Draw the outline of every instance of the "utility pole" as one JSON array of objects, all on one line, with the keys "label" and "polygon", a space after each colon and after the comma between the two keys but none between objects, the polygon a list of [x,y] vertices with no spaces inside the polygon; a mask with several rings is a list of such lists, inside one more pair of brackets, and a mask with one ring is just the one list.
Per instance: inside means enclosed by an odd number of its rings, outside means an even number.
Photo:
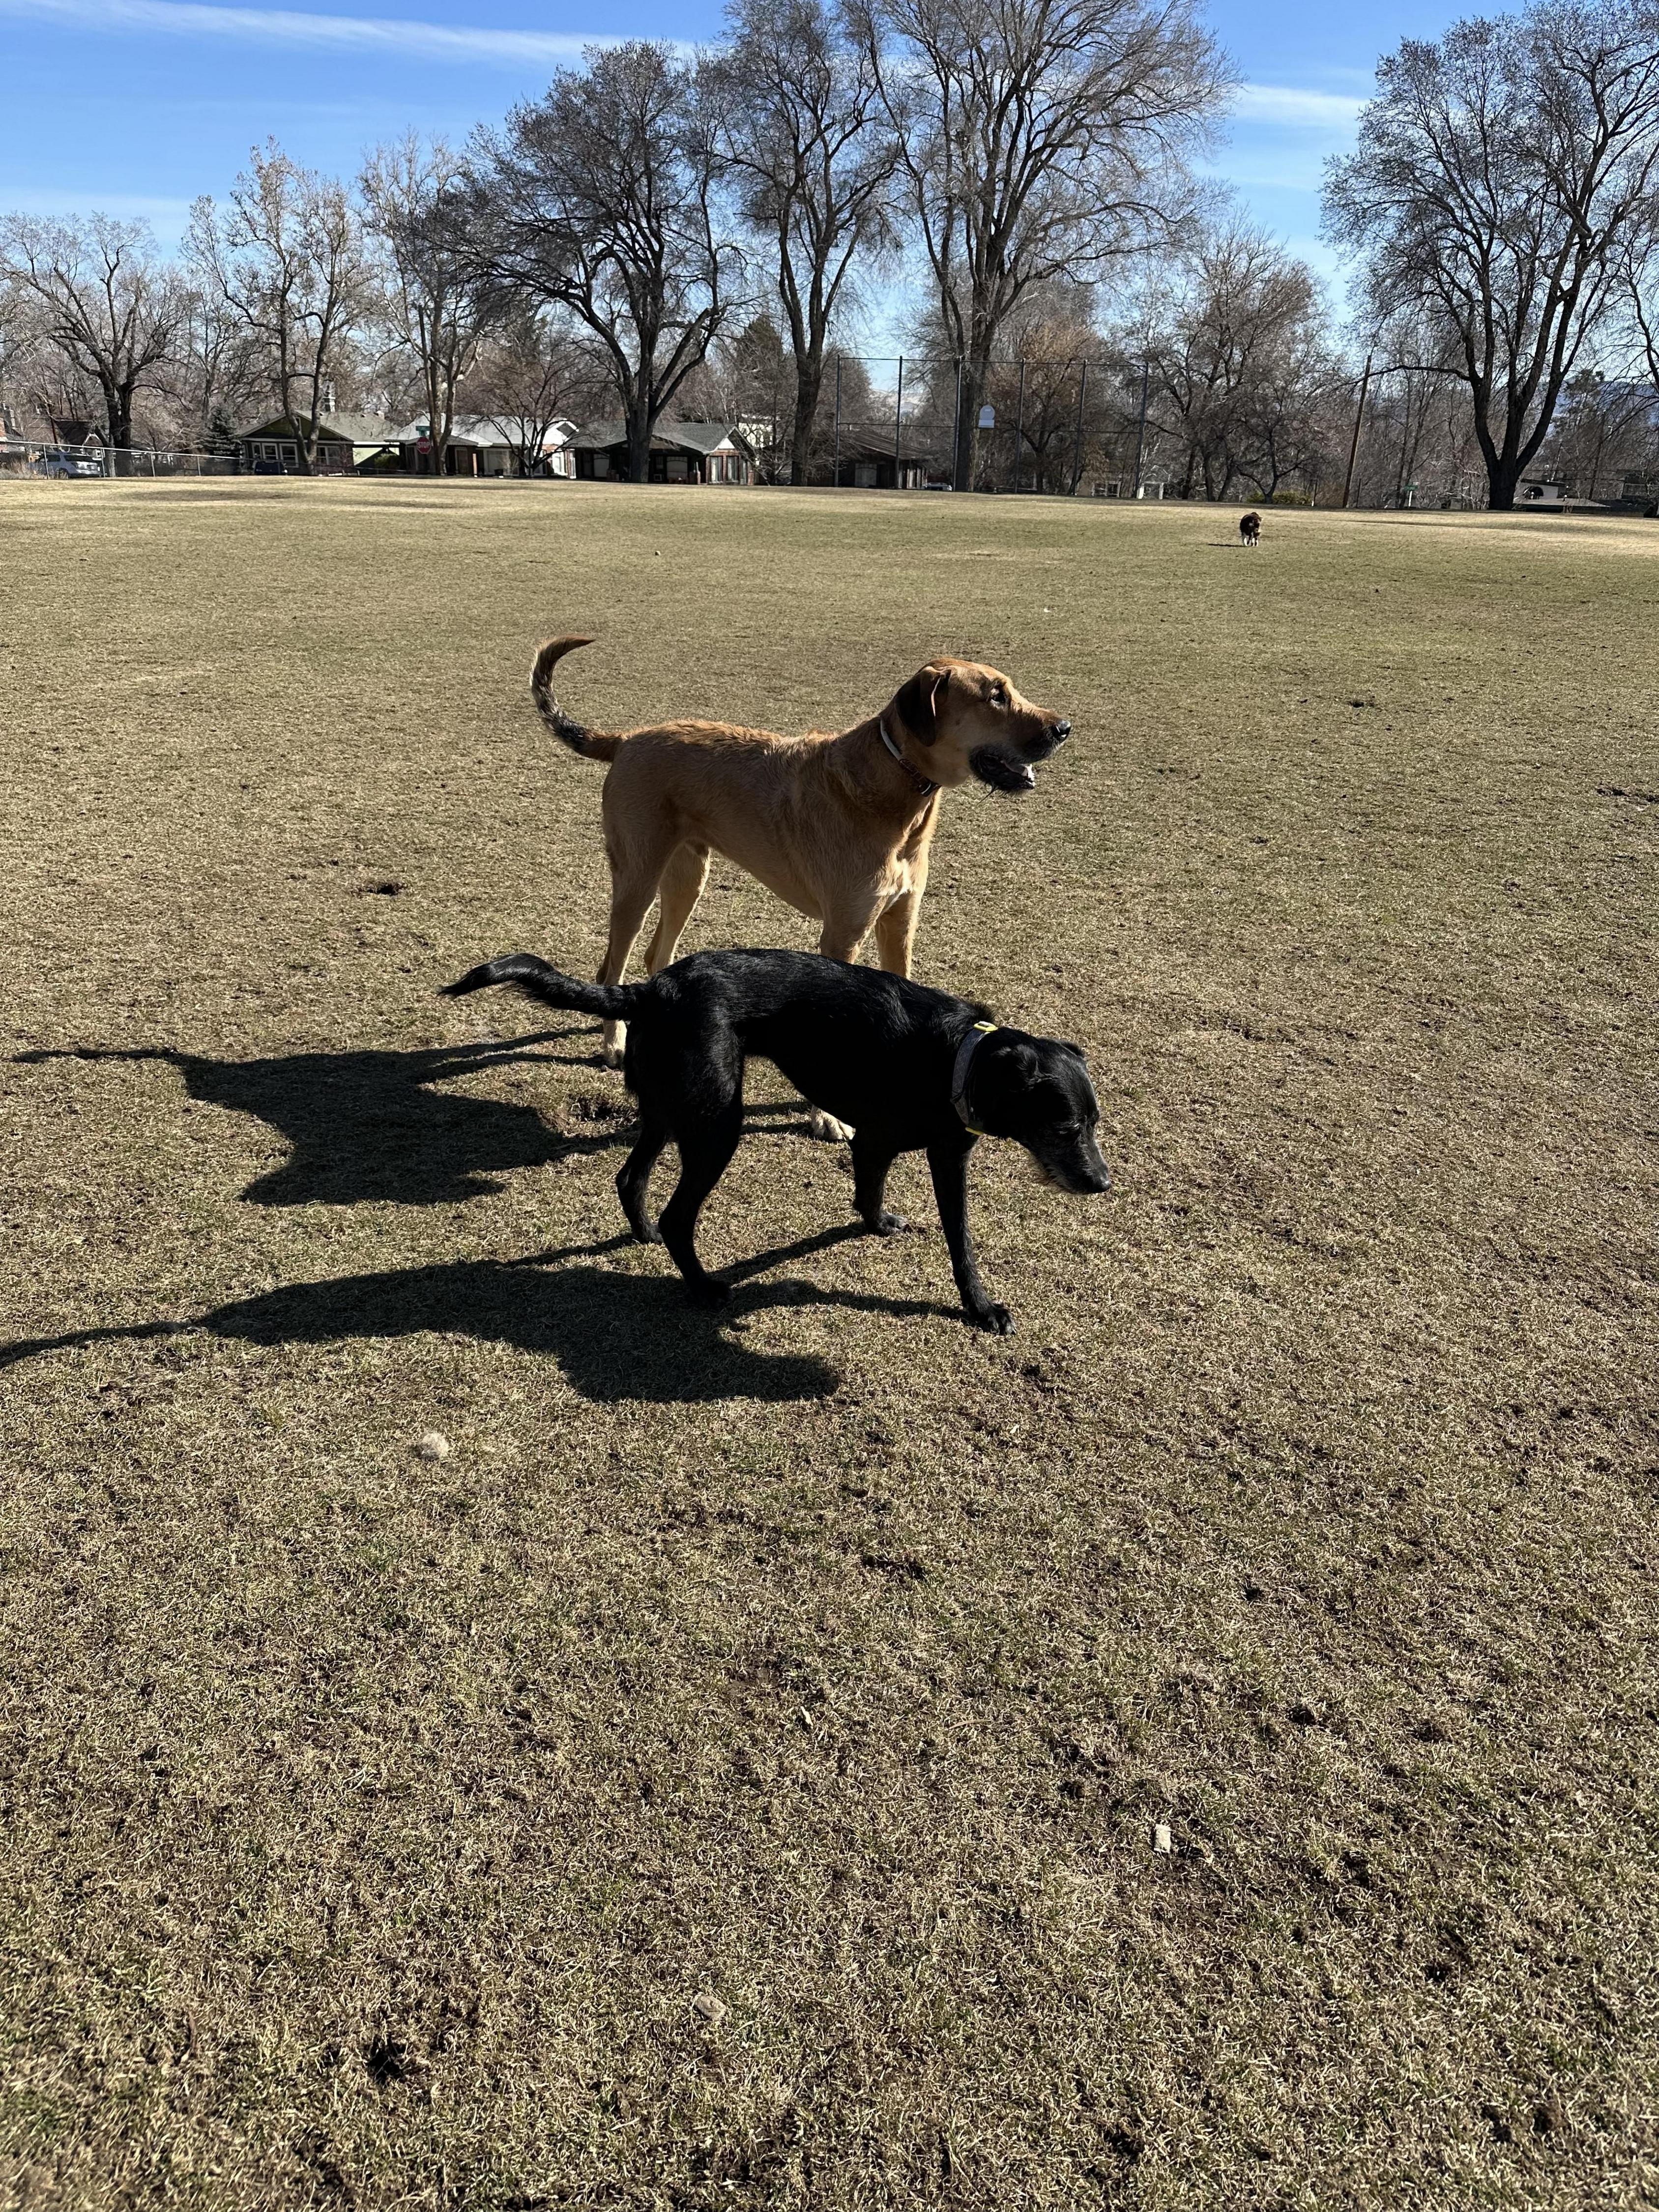
[{"label": "utility pole", "polygon": [[1365,403],[1372,365],[1373,356],[1368,352],[1362,377],[1340,505],[1343,509],[1348,508],[1351,490],[1362,428]]},{"label": "utility pole", "polygon": [[1025,362],[1022,354],[1019,362],[1018,398],[1013,461],[1013,491],[1017,495],[1021,489],[1024,410],[1025,382]]},{"label": "utility pole", "polygon": [[963,358],[958,355],[957,362],[955,416],[953,443],[951,489],[956,489],[960,465],[962,431],[962,403],[963,373]]},{"label": "utility pole", "polygon": [[1080,479],[1081,467],[1081,453],[1089,363],[1085,360],[1081,365],[1079,397],[1074,437],[1071,487],[1071,495],[1075,497]]},{"label": "utility pole", "polygon": [[838,350],[836,359],[835,412],[834,420],[834,469],[832,483],[835,488],[840,488],[842,356]]},{"label": "utility pole", "polygon": [[1150,348],[1144,357],[1132,497],[1138,501],[1141,495],[1142,466],[1150,380]]},{"label": "utility pole", "polygon": [[902,489],[902,416],[904,359],[902,354],[898,356],[894,457],[895,460],[895,489]]}]

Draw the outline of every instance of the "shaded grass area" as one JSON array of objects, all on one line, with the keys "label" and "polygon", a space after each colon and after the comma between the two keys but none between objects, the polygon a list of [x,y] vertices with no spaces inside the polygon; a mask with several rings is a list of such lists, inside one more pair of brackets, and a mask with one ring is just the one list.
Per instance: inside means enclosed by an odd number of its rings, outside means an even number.
[{"label": "shaded grass area", "polygon": [[[1011,501],[292,483],[8,488],[0,504],[9,978],[0,1082],[6,1163],[0,1719],[0,2200],[33,2205],[1558,2207],[1655,2202],[1656,1166],[1656,537],[1637,522],[1271,514],[1260,554],[1237,555],[1231,515]],[[1021,1156],[981,1146],[971,1185],[986,1281],[1021,1325],[1005,1343],[961,1325],[940,1237],[851,1237],[849,1176],[768,1074],[702,1241],[741,1285],[720,1325],[685,1308],[663,1255],[623,1244],[612,1186],[631,1113],[588,1028],[525,1031],[521,1009],[432,995],[472,960],[524,945],[590,971],[603,942],[598,774],[552,749],[524,698],[532,641],[554,627],[599,633],[567,684],[575,712],[842,726],[938,648],[988,658],[1078,730],[1024,803],[972,791],[946,802],[918,971],[1088,1049],[1119,1188],[1087,1206],[1036,1188]],[[718,864],[690,942],[810,944],[811,927]],[[894,1195],[932,1219],[919,1162]]]}]

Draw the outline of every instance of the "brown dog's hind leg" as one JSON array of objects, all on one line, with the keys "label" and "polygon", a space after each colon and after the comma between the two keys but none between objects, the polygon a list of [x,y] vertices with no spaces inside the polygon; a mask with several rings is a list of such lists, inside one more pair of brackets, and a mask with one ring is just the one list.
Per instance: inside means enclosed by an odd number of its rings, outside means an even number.
[{"label": "brown dog's hind leg", "polygon": [[[648,879],[638,874],[614,878],[607,950],[597,978],[602,983],[618,984],[623,981],[626,966],[646,914],[657,890],[655,872]],[[623,1063],[626,1025],[619,1021],[608,1021],[604,1024],[603,1054],[605,1065],[618,1068]]]},{"label": "brown dog's hind leg", "polygon": [[[851,965],[870,929],[874,916],[867,911],[854,915],[843,910],[827,915],[820,934],[818,950],[821,955]],[[809,1123],[811,1133],[816,1138],[832,1142],[848,1142],[853,1135],[852,1128],[820,1108],[813,1107]]]},{"label": "brown dog's hind leg", "polygon": [[676,848],[662,873],[658,889],[659,908],[657,925],[646,956],[647,974],[653,975],[674,960],[680,938],[706,884],[709,864],[708,848],[685,843]]}]

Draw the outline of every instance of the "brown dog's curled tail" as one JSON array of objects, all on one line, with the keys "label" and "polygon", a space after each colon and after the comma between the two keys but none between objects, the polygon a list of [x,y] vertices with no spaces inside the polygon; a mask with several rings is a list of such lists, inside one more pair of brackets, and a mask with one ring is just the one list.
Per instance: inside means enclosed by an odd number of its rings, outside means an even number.
[{"label": "brown dog's curled tail", "polygon": [[546,640],[539,646],[532,670],[531,691],[538,709],[546,724],[570,749],[584,758],[607,762],[614,759],[621,738],[616,734],[589,730],[568,716],[559,706],[551,689],[551,673],[556,663],[565,653],[594,641],[583,635],[566,635]]}]

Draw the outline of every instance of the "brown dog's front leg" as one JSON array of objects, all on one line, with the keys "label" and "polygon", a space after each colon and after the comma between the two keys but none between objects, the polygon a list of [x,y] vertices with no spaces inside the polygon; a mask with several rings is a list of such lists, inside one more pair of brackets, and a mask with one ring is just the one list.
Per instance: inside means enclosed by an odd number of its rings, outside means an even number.
[{"label": "brown dog's front leg", "polygon": [[966,1167],[973,1145],[970,1140],[961,1145],[941,1143],[929,1146],[927,1156],[934,1191],[951,1257],[954,1277],[969,1316],[975,1325],[998,1334],[1011,1334],[1015,1324],[1008,1309],[989,1299],[978,1273],[967,1221]]},{"label": "brown dog's front leg", "polygon": [[920,888],[903,894],[884,911],[874,927],[879,964],[888,971],[908,978],[911,972],[912,951],[921,907]]}]

